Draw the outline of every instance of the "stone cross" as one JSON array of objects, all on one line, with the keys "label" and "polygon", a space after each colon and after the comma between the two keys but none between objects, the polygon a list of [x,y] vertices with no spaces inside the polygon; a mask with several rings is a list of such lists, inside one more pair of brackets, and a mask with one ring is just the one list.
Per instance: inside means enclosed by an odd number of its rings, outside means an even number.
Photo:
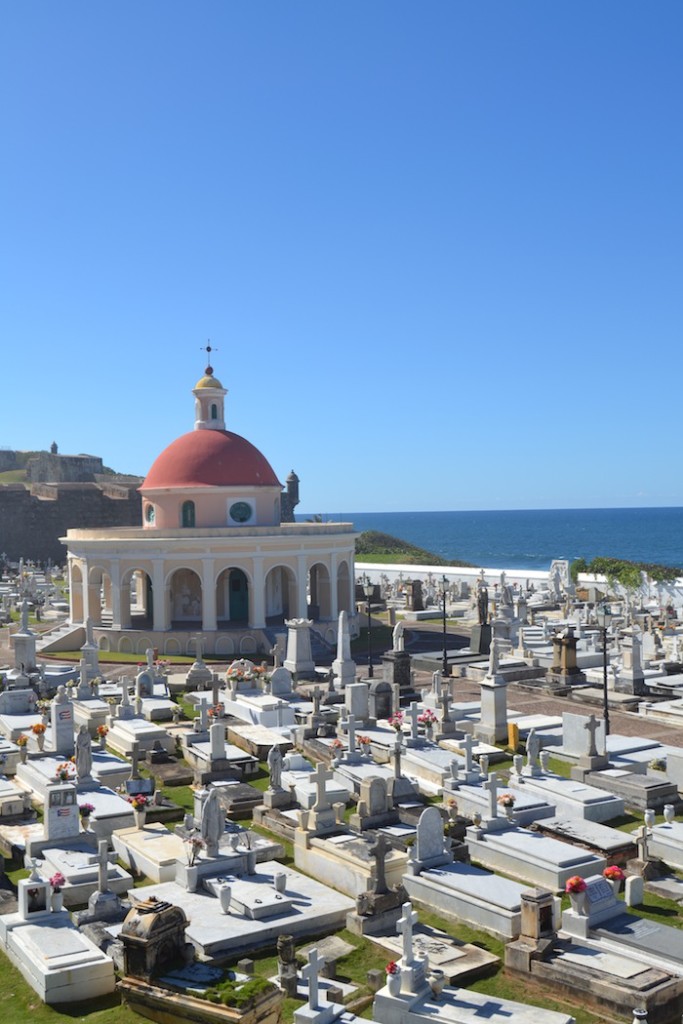
[{"label": "stone cross", "polygon": [[128,686],[128,680],[125,676],[121,680],[122,693],[121,706],[124,707],[128,707],[130,704],[130,700]]},{"label": "stone cross", "polygon": [[79,683],[81,688],[86,688],[88,685],[88,667],[87,663],[84,659],[80,659],[79,666]]},{"label": "stone cross", "polygon": [[329,805],[326,788],[326,783],[333,778],[333,773],[327,770],[322,762],[318,762],[315,772],[313,774],[313,780],[316,790],[316,799],[313,810],[320,811],[326,809]]},{"label": "stone cross", "polygon": [[145,654],[146,652],[147,667],[149,671],[152,676],[154,675],[154,648],[147,648]]},{"label": "stone cross", "polygon": [[346,719],[342,721],[342,727],[347,732],[348,740],[348,752],[351,754],[355,753],[356,749],[356,730],[355,717],[353,713],[349,713]]},{"label": "stone cross", "polygon": [[484,788],[488,789],[489,801],[489,818],[496,818],[498,815],[497,799],[498,779],[496,773],[491,773],[484,784]]},{"label": "stone cross", "polygon": [[471,734],[467,733],[461,742],[461,747],[464,752],[465,758],[465,770],[468,772],[472,771],[473,767],[473,739]]},{"label": "stone cross", "polygon": [[442,721],[446,722],[450,721],[450,705],[452,701],[452,698],[448,688],[443,688],[439,700],[442,711]]},{"label": "stone cross", "polygon": [[397,923],[397,930],[402,934],[402,963],[403,967],[407,967],[413,962],[413,928],[418,922],[418,914],[413,910],[411,902],[406,902],[403,906],[403,915]]},{"label": "stone cross", "polygon": [[303,978],[308,981],[308,1005],[311,1010],[319,1010],[319,974],[321,969],[325,963],[325,958],[318,955],[317,947],[310,950],[308,964],[303,967],[301,973]]},{"label": "stone cross", "polygon": [[195,661],[198,663],[202,663],[202,650],[203,638],[199,633],[195,637],[195,647],[196,645]]},{"label": "stone cross", "polygon": [[108,843],[106,839],[103,839],[98,842],[98,856],[97,860],[98,866],[98,890],[102,893],[109,891],[108,878],[108,867],[109,863],[108,856]]},{"label": "stone cross", "polygon": [[396,738],[392,754],[394,762],[394,777],[398,779],[401,775],[401,765],[402,743],[400,733]]},{"label": "stone cross", "polygon": [[202,731],[205,731],[208,727],[208,706],[206,701],[202,700],[199,705],[200,716],[200,726]]},{"label": "stone cross", "polygon": [[139,757],[139,741],[132,741],[131,748],[131,768],[130,779],[134,780],[139,779],[138,765]]},{"label": "stone cross", "polygon": [[280,651],[277,642],[274,647],[270,650],[270,654],[273,658],[273,665],[274,669],[280,668]]},{"label": "stone cross", "polygon": [[648,829],[647,825],[640,826],[639,835],[636,841],[639,859],[645,864],[648,860]]},{"label": "stone cross", "polygon": [[320,711],[320,706],[323,695],[323,691],[317,685],[312,692],[313,703],[314,707],[314,715],[319,715]]},{"label": "stone cross", "polygon": [[213,671],[212,678],[212,703],[214,707],[219,704],[219,677],[217,673]]},{"label": "stone cross", "polygon": [[599,727],[599,724],[594,715],[590,715],[588,719],[584,724],[584,728],[589,732],[589,744],[588,757],[596,757],[598,754],[596,743],[596,734]]},{"label": "stone cross", "polygon": [[419,737],[418,734],[418,703],[413,700],[410,704],[407,715],[410,725],[410,740],[417,743]]},{"label": "stone cross", "polygon": [[374,857],[376,866],[373,891],[378,894],[385,894],[388,890],[386,879],[385,864],[387,854],[390,850],[390,846],[384,834],[380,832],[377,836],[376,842],[368,850],[370,856]]}]

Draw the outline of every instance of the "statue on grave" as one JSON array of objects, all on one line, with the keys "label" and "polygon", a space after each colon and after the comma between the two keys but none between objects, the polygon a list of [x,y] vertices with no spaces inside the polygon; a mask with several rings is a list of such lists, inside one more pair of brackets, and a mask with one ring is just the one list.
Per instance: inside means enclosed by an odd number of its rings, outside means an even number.
[{"label": "statue on grave", "polygon": [[478,620],[480,625],[488,625],[488,589],[483,581],[478,581],[477,590],[477,604]]},{"label": "statue on grave", "polygon": [[270,789],[282,789],[281,781],[283,762],[283,757],[279,745],[274,744],[269,751],[267,758],[267,762],[270,775]]},{"label": "statue on grave", "polygon": [[491,638],[490,650],[489,665],[487,675],[490,678],[495,677],[498,671],[499,665],[498,641],[496,637]]},{"label": "statue on grave", "polygon": [[68,699],[65,686],[61,684],[57,687],[57,691],[54,699],[55,703],[60,704],[67,703]]},{"label": "statue on grave", "polygon": [[220,802],[220,793],[218,789],[212,789],[205,801],[202,809],[201,824],[201,836],[204,841],[209,856],[218,856],[219,842],[223,835],[225,828],[225,811]]},{"label": "statue on grave", "polygon": [[76,738],[76,772],[78,780],[91,777],[92,767],[92,741],[87,726],[82,723]]},{"label": "statue on grave", "polygon": [[398,620],[393,630],[392,639],[393,637],[393,652],[398,653],[404,651],[404,624],[403,620]]}]

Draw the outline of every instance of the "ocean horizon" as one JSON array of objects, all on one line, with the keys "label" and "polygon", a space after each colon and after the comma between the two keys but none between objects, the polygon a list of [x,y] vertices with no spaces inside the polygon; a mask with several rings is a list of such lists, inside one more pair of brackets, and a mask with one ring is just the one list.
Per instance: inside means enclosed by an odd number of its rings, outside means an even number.
[{"label": "ocean horizon", "polygon": [[[683,566],[683,508],[666,506],[650,508],[565,509],[409,512],[348,512],[323,514],[323,521],[352,522],[359,532],[374,530],[392,535],[449,560],[456,559],[491,568],[548,570],[553,559],[591,559],[600,556],[679,567]],[[305,521],[309,516],[300,513],[296,521]]]}]

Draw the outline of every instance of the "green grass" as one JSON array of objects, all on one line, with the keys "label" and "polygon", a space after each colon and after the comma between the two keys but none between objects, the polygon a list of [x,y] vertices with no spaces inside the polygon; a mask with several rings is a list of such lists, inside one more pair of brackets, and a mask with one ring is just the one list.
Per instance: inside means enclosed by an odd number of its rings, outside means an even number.
[{"label": "green grass", "polygon": [[[371,639],[372,651],[376,655],[393,647],[393,631],[390,626],[373,624],[371,632]],[[359,637],[351,641],[351,648],[352,656],[357,656],[358,660],[362,660],[363,656],[367,657],[368,645],[368,631],[366,626],[361,628]]]},{"label": "green grass", "polygon": [[[99,650],[99,660],[101,664],[130,664],[141,665],[145,663],[144,656],[134,653]],[[72,661],[79,662],[82,657],[82,651],[59,651],[51,654],[45,653],[41,657],[62,661]],[[195,660],[194,656],[176,655],[164,655],[162,659],[173,665],[181,665],[192,664]],[[202,655],[206,663],[225,663],[228,658],[208,655]]]}]

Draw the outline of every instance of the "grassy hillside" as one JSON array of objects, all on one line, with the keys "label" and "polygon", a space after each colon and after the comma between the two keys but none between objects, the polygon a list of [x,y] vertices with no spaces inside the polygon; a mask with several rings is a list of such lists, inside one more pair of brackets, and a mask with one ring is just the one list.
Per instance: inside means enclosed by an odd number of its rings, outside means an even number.
[{"label": "grassy hillside", "polygon": [[455,560],[447,560],[433,553],[415,546],[406,541],[378,531],[365,531],[356,539],[356,561],[360,563],[365,562],[375,562],[462,567],[472,567],[470,562]]}]

